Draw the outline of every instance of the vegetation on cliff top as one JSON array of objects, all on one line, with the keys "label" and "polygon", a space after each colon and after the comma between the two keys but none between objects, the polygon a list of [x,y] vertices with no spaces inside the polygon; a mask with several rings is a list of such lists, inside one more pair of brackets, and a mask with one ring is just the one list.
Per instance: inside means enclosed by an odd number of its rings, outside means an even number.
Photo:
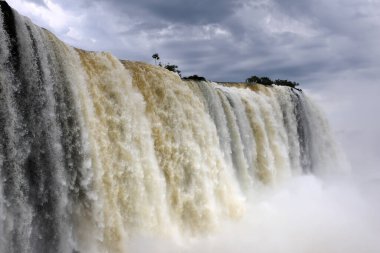
[{"label": "vegetation on cliff top", "polygon": [[190,76],[181,78],[184,80],[188,80],[201,81],[206,81],[206,78],[201,76],[196,75],[192,75]]},{"label": "vegetation on cliff top", "polygon": [[264,85],[271,85],[273,84],[281,86],[287,86],[293,88],[297,88],[295,87],[299,86],[299,83],[292,81],[287,80],[277,79],[274,81],[267,77],[264,77],[252,76],[246,79],[246,83],[255,84],[253,83],[258,83]]},{"label": "vegetation on cliff top", "polygon": [[[196,75],[192,75],[187,77],[183,77],[181,76],[181,72],[178,67],[177,65],[172,64],[168,63],[164,65],[163,66],[162,62],[158,62],[158,66],[163,67],[168,70],[172,72],[176,73],[184,80],[189,80],[202,81],[206,81],[206,78],[201,76]],[[160,60],[160,57],[158,53],[154,53],[152,56],[152,57],[155,61],[156,66],[157,65],[157,61]]]},{"label": "vegetation on cliff top", "polygon": [[[274,81],[268,77],[264,76],[265,77],[259,77],[255,75],[246,79],[245,82],[248,84],[260,84],[268,86],[273,85],[283,86],[287,86],[302,91],[296,87],[300,85],[299,84],[299,83],[292,81],[280,79],[277,79]],[[181,72],[178,67],[177,65],[172,64],[168,63],[164,65],[163,65],[161,61],[159,62],[158,62],[158,66],[163,67],[168,70],[178,74],[182,79],[183,80],[205,81],[206,81],[206,78],[195,74],[187,77],[183,77],[181,76]],[[155,53],[151,56],[154,60],[156,65],[157,65],[157,61],[161,60],[160,59],[159,53]]]}]

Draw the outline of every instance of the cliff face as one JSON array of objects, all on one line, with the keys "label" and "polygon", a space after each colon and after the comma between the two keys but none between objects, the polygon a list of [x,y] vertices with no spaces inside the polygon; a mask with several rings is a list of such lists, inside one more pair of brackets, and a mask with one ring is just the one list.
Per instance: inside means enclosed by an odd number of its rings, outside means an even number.
[{"label": "cliff face", "polygon": [[336,154],[327,124],[316,106],[303,94],[285,87],[266,87],[259,85],[249,88],[245,84],[221,85],[210,82],[183,81],[176,75],[159,67],[137,62],[120,61],[110,54],[90,52],[72,48],[60,41],[51,33],[34,25],[26,18],[19,15],[2,0],[0,20],[0,134],[0,252],[124,252],[129,236],[136,233],[176,235],[199,234],[214,230],[225,218],[237,218],[245,213],[245,193],[262,184],[272,184],[301,173],[322,173],[333,166]]}]

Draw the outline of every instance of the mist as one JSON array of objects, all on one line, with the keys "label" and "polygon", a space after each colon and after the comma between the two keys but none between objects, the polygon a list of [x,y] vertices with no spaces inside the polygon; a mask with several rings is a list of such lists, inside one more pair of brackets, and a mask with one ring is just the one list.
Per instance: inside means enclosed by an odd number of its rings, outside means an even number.
[{"label": "mist", "polygon": [[378,168],[379,160],[377,154],[380,149],[379,132],[379,118],[373,115],[380,107],[376,97],[380,90],[374,83],[368,80],[360,80],[347,76],[328,82],[324,82],[320,85],[312,85],[310,90],[306,90],[323,109],[327,115],[337,141],[346,157],[348,163],[344,174],[321,178],[313,175],[299,176],[276,186],[267,186],[256,189],[250,193],[247,199],[247,208],[245,216],[240,221],[229,221],[222,224],[214,233],[190,239],[179,238],[135,237],[131,239],[129,246],[130,252],[219,252],[224,253],[235,252],[276,253],[274,252],[305,253],[335,252],[354,253],[361,252],[370,253],[380,252],[380,175]]},{"label": "mist", "polygon": [[226,222],[214,235],[209,235],[204,238],[194,238],[190,241],[149,238],[135,238],[130,241],[130,252],[211,252],[261,252],[265,253],[284,252],[343,252],[347,253],[366,252],[380,252],[380,245],[378,239],[380,235],[380,204],[375,201],[376,195],[372,194],[379,191],[379,187],[358,184],[349,177],[342,179],[332,179],[323,181],[313,176],[301,176],[275,188],[266,188],[252,194],[247,206],[247,212],[243,219],[237,222]]}]

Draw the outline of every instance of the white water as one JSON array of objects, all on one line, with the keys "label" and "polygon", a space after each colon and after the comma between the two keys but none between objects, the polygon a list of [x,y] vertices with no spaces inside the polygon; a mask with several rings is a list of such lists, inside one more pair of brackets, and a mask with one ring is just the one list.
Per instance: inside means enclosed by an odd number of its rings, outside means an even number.
[{"label": "white water", "polygon": [[[236,252],[277,252],[282,249],[287,252],[311,252],[319,248],[310,246],[310,239],[314,236],[323,243],[323,233],[311,233],[322,223],[321,230],[346,228],[341,220],[324,208],[330,206],[339,212],[357,202],[359,198],[333,206],[336,196],[324,182],[309,173],[325,177],[342,170],[340,156],[325,118],[316,105],[304,94],[286,87],[266,87],[259,85],[252,87],[229,87],[209,82],[182,81],[177,75],[159,67],[146,64],[119,60],[107,53],[84,52],[66,45],[47,31],[35,26],[27,19],[8,9],[5,2],[1,2],[2,11],[0,33],[1,106],[0,123],[1,136],[0,163],[1,179],[0,184],[1,252],[179,252]],[[336,252],[340,244],[320,247],[320,251]],[[348,223],[357,227],[356,217],[348,215]],[[358,249],[362,244],[353,240],[351,249]],[[296,241],[297,236],[307,241],[303,244]]]}]

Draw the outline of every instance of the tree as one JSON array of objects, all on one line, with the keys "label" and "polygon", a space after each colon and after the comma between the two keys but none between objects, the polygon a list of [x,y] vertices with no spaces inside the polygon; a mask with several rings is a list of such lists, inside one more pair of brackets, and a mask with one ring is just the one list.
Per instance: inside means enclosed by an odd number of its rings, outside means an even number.
[{"label": "tree", "polygon": [[[177,65],[175,65],[168,63],[164,66],[163,65],[161,61],[158,64],[158,66],[163,67],[168,70],[176,73],[181,77],[181,71],[179,70]],[[160,60],[159,54],[158,53],[154,53],[152,56],[152,57],[155,61],[156,66],[157,65],[157,61]]]},{"label": "tree", "polygon": [[280,86],[287,86],[297,90],[302,91],[301,89],[298,89],[295,87],[299,86],[299,83],[292,81],[285,80],[279,79],[274,80],[276,81],[272,81],[270,78],[266,77],[251,76],[252,77],[250,77],[246,79],[246,83],[256,83],[266,85],[270,85],[274,84]]},{"label": "tree", "polygon": [[258,83],[264,85],[272,85],[274,83],[270,78],[266,77],[261,77],[261,78],[257,76],[252,76],[246,79],[247,84],[248,83]]},{"label": "tree", "polygon": [[201,76],[195,75],[190,76],[181,78],[184,80],[188,80],[201,81],[206,81],[206,78]]},{"label": "tree", "polygon": [[157,62],[160,58],[158,53],[154,53],[152,56],[152,57],[155,61],[156,66],[157,64]]},{"label": "tree", "polygon": [[283,86],[288,86],[292,88],[296,88],[294,87],[299,86],[299,83],[291,81],[285,80],[277,79],[275,82],[276,85]]},{"label": "tree", "polygon": [[246,83],[260,83],[261,81],[261,79],[257,76],[252,76],[246,79]]},{"label": "tree", "polygon": [[164,68],[168,70],[176,73],[180,76],[181,76],[181,71],[179,70],[177,65],[173,65],[169,63],[167,64],[166,64]]},{"label": "tree", "polygon": [[266,77],[261,77],[261,84],[266,85],[272,85],[273,83],[273,82],[270,78]]}]

